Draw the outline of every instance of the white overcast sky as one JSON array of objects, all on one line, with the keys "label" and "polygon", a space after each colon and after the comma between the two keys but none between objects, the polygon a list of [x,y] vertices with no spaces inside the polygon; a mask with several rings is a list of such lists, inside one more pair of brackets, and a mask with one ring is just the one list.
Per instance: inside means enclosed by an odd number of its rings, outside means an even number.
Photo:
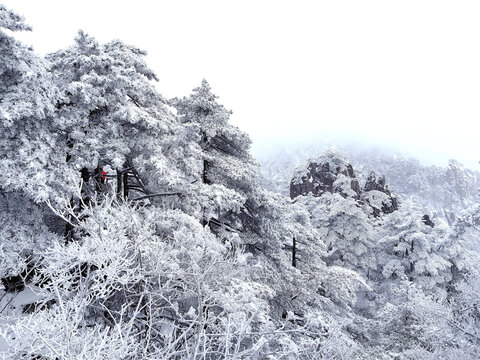
[{"label": "white overcast sky", "polygon": [[425,1],[419,0],[339,1],[234,1],[172,0],[168,1],[46,0],[0,0],[6,6],[25,16],[34,31],[16,36],[42,54],[70,45],[78,30],[82,29],[100,41],[119,39],[148,51],[147,61],[160,79],[158,90],[167,97],[186,95],[206,77],[223,104],[234,111],[232,122],[250,134],[258,151],[263,145],[294,137],[300,141],[315,135],[339,136],[350,141],[376,144],[389,144],[411,153],[427,163],[446,164],[447,159],[456,158],[472,168],[479,169],[480,151],[480,1]]}]

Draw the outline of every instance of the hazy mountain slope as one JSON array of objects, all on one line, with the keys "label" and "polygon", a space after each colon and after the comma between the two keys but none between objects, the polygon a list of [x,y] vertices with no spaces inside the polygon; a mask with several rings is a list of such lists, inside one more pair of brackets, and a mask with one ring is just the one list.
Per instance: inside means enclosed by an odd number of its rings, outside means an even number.
[{"label": "hazy mountain slope", "polygon": [[[336,148],[352,162],[362,185],[371,170],[380,175],[385,175],[392,191],[400,196],[402,200],[410,199],[418,206],[428,212],[434,212],[438,216],[448,218],[452,211],[457,212],[474,203],[478,197],[477,190],[480,184],[480,173],[466,168],[459,161],[452,160],[444,166],[425,166],[416,159],[391,151],[375,149],[362,149],[343,145]],[[278,147],[258,156],[260,165],[261,181],[266,188],[273,191],[288,195],[291,177],[296,167],[306,164],[308,160],[321,154],[329,144],[322,140],[314,145],[296,145],[288,147]]]}]

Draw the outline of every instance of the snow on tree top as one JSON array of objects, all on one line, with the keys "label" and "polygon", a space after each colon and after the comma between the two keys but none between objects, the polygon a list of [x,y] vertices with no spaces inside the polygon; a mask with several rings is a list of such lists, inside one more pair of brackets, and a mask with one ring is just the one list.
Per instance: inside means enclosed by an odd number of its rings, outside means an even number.
[{"label": "snow on tree top", "polygon": [[331,171],[343,172],[347,170],[347,168],[350,164],[340,152],[334,149],[327,149],[324,153],[319,156],[315,158],[311,158],[308,163],[324,164],[328,164]]},{"label": "snow on tree top", "polygon": [[0,4],[0,28],[4,28],[13,31],[32,31],[31,27],[24,22],[24,17],[17,14],[6,8],[4,5]]}]

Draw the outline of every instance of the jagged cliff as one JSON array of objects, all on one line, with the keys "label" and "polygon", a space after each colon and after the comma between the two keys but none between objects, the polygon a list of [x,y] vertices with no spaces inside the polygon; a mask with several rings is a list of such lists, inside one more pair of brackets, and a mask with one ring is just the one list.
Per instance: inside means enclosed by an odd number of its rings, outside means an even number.
[{"label": "jagged cliff", "polygon": [[309,163],[306,169],[299,168],[292,179],[290,186],[290,196],[292,199],[300,195],[304,195],[311,193],[315,196],[319,196],[326,192],[339,192],[345,197],[349,195],[350,191],[342,186],[345,181],[350,181],[350,190],[354,192],[353,197],[360,198],[360,186],[358,180],[356,179],[352,165],[348,163],[342,158],[336,154],[329,153]]},{"label": "jagged cliff", "polygon": [[361,204],[368,204],[372,210],[373,216],[377,217],[381,215],[390,213],[398,209],[398,200],[391,192],[386,184],[385,175],[377,179],[375,172],[371,172],[362,189],[351,164],[345,160],[341,154],[335,151],[328,151],[321,156],[310,161],[306,167],[298,167],[290,183],[290,197],[293,199],[301,195],[306,195],[310,193],[317,198],[326,192],[337,193],[346,198],[349,197],[353,198]]}]

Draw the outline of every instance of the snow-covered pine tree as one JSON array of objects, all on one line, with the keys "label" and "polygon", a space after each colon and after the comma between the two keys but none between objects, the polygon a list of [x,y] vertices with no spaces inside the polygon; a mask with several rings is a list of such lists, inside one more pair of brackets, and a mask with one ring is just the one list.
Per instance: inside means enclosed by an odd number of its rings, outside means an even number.
[{"label": "snow-covered pine tree", "polygon": [[407,276],[409,280],[414,282],[422,289],[428,293],[441,287],[446,288],[446,284],[452,279],[451,269],[452,264],[449,260],[449,256],[444,252],[440,251],[446,240],[446,229],[440,226],[432,227],[422,222],[422,214],[410,203],[406,201],[399,210],[385,216],[382,226],[378,231],[379,239],[377,243],[378,261],[379,270],[385,279],[396,279],[403,276]]},{"label": "snow-covered pine tree", "polygon": [[[58,102],[55,120],[56,126],[64,135],[61,151],[64,155],[67,168],[76,171],[78,179],[82,173],[83,182],[87,183],[91,178],[96,178],[96,184],[89,187],[98,189],[104,177],[113,177],[117,192],[125,197],[129,195],[132,199],[166,189],[180,182],[183,176],[175,167],[175,161],[171,161],[165,156],[164,151],[176,128],[176,120],[165,104],[163,97],[158,93],[150,80],[155,80],[156,76],[147,66],[144,59],[145,52],[116,40],[106,44],[99,44],[95,39],[80,31],[73,46],[56,52],[47,56],[57,84],[61,90],[63,98]],[[101,173],[101,167],[105,167],[106,174]]]},{"label": "snow-covered pine tree", "polygon": [[[198,150],[196,156],[199,167],[198,177],[202,185],[195,188],[203,194],[203,203],[211,202],[211,206],[203,206],[200,217],[203,225],[224,226],[231,228],[243,228],[253,216],[252,204],[256,183],[255,162],[249,152],[251,141],[247,134],[229,123],[231,112],[217,102],[218,97],[212,93],[211,88],[207,81],[203,80],[200,87],[195,88],[190,96],[179,99],[174,99],[170,102],[175,106],[181,122],[192,127],[197,132]],[[214,198],[223,198],[223,204],[219,204]]]},{"label": "snow-covered pine tree", "polygon": [[44,206],[36,204],[48,198],[51,194],[52,185],[59,185],[54,182],[56,169],[63,161],[56,148],[57,135],[53,120],[55,103],[58,93],[47,70],[46,62],[36,55],[31,48],[25,46],[15,39],[11,32],[31,30],[23,18],[0,4],[0,276],[1,280],[0,287],[12,292],[24,288],[24,279],[31,276],[32,265],[38,261],[39,253],[49,246],[58,237],[45,226],[44,218],[47,212]]},{"label": "snow-covered pine tree", "polygon": [[47,71],[45,62],[34,53],[32,49],[23,45],[4,30],[17,31],[30,30],[29,26],[24,23],[23,19],[0,4],[0,184],[0,189],[21,191],[37,201],[45,200],[50,194],[49,188],[54,180],[56,167],[63,161],[56,146],[58,134],[53,118],[57,96],[57,90]]}]

